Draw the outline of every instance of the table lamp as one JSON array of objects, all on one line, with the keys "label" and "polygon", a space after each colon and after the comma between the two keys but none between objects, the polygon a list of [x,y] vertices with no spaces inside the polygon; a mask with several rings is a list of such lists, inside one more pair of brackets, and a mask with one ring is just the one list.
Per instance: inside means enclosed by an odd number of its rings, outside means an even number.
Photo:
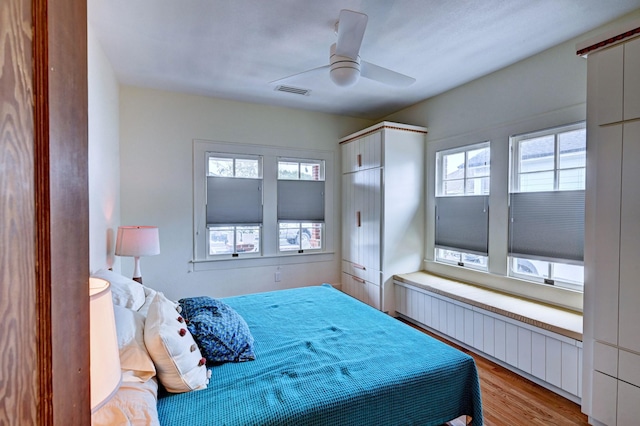
[{"label": "table lamp", "polygon": [[115,255],[122,256],[129,256],[134,257],[134,266],[133,279],[142,285],[142,279],[140,265],[140,256],[160,255],[159,235],[159,231],[157,227],[153,226],[120,226],[118,230],[115,249]]}]

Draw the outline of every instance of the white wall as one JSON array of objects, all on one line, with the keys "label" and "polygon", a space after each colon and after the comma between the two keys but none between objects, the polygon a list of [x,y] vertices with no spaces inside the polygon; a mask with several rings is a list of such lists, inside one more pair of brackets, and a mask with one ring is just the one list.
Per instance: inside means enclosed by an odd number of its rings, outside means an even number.
[{"label": "white wall", "polygon": [[[583,305],[582,294],[545,286],[532,285],[524,281],[502,278],[507,272],[507,262],[490,262],[489,268],[491,275],[433,263],[435,216],[433,206],[435,195],[434,170],[435,152],[443,149],[491,140],[492,159],[490,232],[489,241],[490,259],[506,259],[508,236],[508,177],[509,136],[586,120],[586,59],[576,56],[576,43],[609,28],[610,24],[505,68],[391,115],[385,119],[429,127],[427,138],[427,176],[426,189],[427,209],[425,269],[502,289],[510,292],[580,310]],[[617,21],[612,25],[638,18],[639,10]]]},{"label": "white wall", "polygon": [[89,24],[88,29],[88,111],[89,203],[90,251],[90,271],[94,272],[99,269],[120,265],[114,254],[115,232],[120,221],[120,177],[119,154],[119,86],[113,70]]},{"label": "white wall", "polygon": [[[120,152],[122,225],[154,225],[160,227],[161,255],[140,259],[144,284],[162,291],[170,298],[203,295],[219,297],[329,282],[335,284],[340,284],[340,192],[336,191],[334,201],[336,226],[332,233],[336,250],[333,260],[293,265],[282,265],[274,258],[268,266],[248,267],[240,260],[237,267],[195,272],[191,262],[193,254],[193,139],[199,139],[226,142],[334,151],[336,160],[335,182],[341,182],[337,139],[374,123],[366,120],[169,92],[123,86],[120,92]],[[122,258],[122,272],[129,277],[133,269],[133,264],[130,258]],[[281,282],[274,283],[274,273],[280,266]]]}]

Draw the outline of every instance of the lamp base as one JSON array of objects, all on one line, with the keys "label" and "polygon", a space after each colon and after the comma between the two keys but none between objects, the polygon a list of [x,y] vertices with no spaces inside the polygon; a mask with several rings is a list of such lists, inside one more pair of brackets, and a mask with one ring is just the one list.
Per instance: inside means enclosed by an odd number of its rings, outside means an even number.
[{"label": "lamp base", "polygon": [[138,282],[138,283],[142,284],[142,279],[140,265],[140,257],[138,256],[134,256],[134,270],[132,276],[133,280]]}]

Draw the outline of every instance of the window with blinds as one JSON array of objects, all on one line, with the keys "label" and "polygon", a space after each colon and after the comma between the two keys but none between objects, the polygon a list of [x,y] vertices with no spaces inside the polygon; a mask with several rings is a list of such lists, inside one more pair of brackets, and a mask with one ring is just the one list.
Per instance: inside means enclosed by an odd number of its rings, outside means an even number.
[{"label": "window with blinds", "polygon": [[261,156],[241,156],[219,153],[207,153],[206,196],[206,224],[209,236],[208,241],[208,255],[220,255],[259,254],[263,216],[263,193],[262,160]]},{"label": "window with blinds", "polygon": [[583,280],[584,220],[586,156],[586,131],[584,122],[571,125],[511,137],[511,187],[509,199],[509,258],[511,276],[572,288],[582,288]]},{"label": "window with blinds", "polygon": [[436,260],[487,271],[488,259],[490,165],[490,146],[489,141],[477,144],[443,151],[436,153],[436,163],[435,236]]},{"label": "window with blinds", "polygon": [[278,158],[277,195],[277,213],[279,240],[278,250],[282,252],[296,252],[300,253],[312,250],[321,250],[323,246],[323,240],[325,216],[325,162],[321,160],[286,158]]}]

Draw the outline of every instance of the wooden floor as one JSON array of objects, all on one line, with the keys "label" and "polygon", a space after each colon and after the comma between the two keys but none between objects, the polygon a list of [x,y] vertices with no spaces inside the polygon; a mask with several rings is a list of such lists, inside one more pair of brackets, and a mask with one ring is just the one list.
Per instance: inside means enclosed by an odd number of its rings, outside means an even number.
[{"label": "wooden floor", "polygon": [[448,344],[472,356],[475,360],[480,376],[484,418],[484,425],[489,426],[551,425],[555,426],[588,425],[587,416],[582,414],[578,405],[518,375],[505,368],[423,329],[407,322],[409,324],[431,336]]}]

